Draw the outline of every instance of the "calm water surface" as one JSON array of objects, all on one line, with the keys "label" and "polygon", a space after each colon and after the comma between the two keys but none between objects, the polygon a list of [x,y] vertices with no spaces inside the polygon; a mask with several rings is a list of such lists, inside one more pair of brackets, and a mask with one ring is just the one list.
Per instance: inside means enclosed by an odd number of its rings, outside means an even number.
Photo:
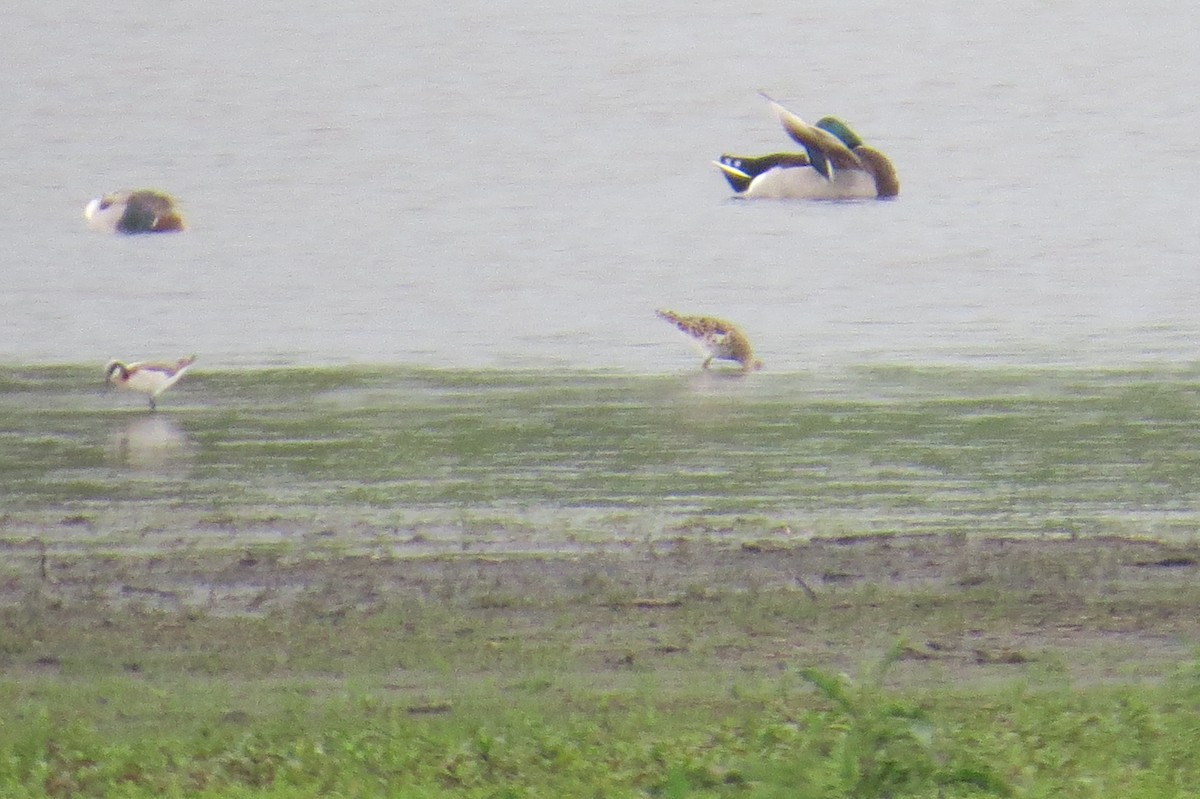
[{"label": "calm water surface", "polygon": [[[1,86],[0,233],[6,246],[0,309],[0,362],[80,362],[199,353],[207,366],[363,362],[460,366],[600,367],[643,372],[694,370],[697,361],[680,336],[652,316],[659,305],[741,321],[772,371],[823,369],[869,362],[1107,363],[1196,361],[1200,299],[1200,58],[1194,44],[1200,10],[1190,3],[1044,2],[769,2],[753,12],[678,0],[574,5],[470,1],[426,9],[371,3],[239,3],[218,0],[202,4],[26,4],[5,16],[6,79]],[[895,161],[903,183],[898,201],[836,204],[735,202],[709,160],[723,151],[766,152],[788,144],[757,90],[764,88],[807,119],[838,113]],[[192,229],[179,236],[117,238],[87,231],[80,215],[86,200],[106,190],[144,185],[169,189],[182,201]]]}]

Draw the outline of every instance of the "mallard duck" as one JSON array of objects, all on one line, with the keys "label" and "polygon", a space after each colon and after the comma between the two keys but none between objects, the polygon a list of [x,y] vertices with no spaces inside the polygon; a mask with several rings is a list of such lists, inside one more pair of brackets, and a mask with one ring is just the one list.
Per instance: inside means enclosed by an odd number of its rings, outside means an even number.
[{"label": "mallard duck", "polygon": [[106,366],[106,382],[118,388],[148,394],[151,411],[156,410],[156,398],[181,379],[184,374],[195,361],[197,356],[193,355],[171,363],[138,362],[126,364],[118,360],[111,360]]},{"label": "mallard duck", "polygon": [[672,324],[695,341],[706,356],[702,364],[702,369],[708,369],[713,359],[734,361],[741,365],[743,372],[755,371],[762,368],[762,362],[754,358],[748,339],[736,326],[724,320],[713,317],[683,315],[667,310],[657,310],[656,315]]},{"label": "mallard duck", "polygon": [[891,198],[899,194],[899,180],[889,159],[879,151],[865,145],[857,134],[842,120],[831,116],[824,117],[814,125],[809,124],[774,100],[764,95],[771,104],[784,128],[793,139],[804,147],[804,153],[776,153],[755,158],[724,154],[716,163],[738,196],[757,198],[786,199],[835,199]]},{"label": "mallard duck", "polygon": [[140,189],[113,192],[91,200],[84,209],[84,216],[90,228],[106,232],[132,234],[181,231],[186,227],[173,199],[169,195],[155,190]]}]

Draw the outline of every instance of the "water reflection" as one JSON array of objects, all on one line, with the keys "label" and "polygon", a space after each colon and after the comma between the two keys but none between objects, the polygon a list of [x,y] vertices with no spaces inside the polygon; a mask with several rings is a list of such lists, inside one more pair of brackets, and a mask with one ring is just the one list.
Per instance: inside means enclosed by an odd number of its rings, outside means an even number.
[{"label": "water reflection", "polygon": [[185,467],[190,461],[194,447],[189,436],[178,424],[165,415],[153,413],[137,418],[114,430],[110,436],[108,450],[110,461],[115,465],[141,470],[157,471]]}]

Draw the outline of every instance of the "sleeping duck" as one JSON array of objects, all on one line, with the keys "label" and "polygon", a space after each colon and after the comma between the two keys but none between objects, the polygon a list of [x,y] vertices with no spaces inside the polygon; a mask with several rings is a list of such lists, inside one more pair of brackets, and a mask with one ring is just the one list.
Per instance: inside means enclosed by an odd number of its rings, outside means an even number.
[{"label": "sleeping duck", "polygon": [[827,199],[834,200],[896,197],[899,192],[899,181],[895,170],[889,159],[879,151],[865,145],[857,134],[845,123],[835,117],[824,117],[814,125],[810,125],[775,101],[767,97],[787,133],[804,148],[804,153],[776,153],[754,158],[725,154],[716,163],[738,196],[752,198],[789,199]]},{"label": "sleeping duck", "polygon": [[186,227],[173,199],[169,195],[155,190],[141,189],[129,191],[117,191],[91,200],[83,212],[89,228],[106,232],[132,234],[181,231]]}]

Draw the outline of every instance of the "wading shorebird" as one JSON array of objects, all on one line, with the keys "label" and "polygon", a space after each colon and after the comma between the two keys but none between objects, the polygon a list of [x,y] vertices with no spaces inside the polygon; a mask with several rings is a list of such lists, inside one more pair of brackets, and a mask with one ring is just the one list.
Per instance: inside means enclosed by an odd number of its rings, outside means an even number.
[{"label": "wading shorebird", "polygon": [[712,317],[683,315],[667,310],[656,310],[657,316],[669,322],[693,339],[706,356],[702,364],[702,369],[708,369],[713,359],[734,361],[740,364],[744,373],[762,368],[762,362],[754,358],[748,339],[736,326],[724,320]]},{"label": "wading shorebird", "polygon": [[89,227],[100,231],[133,234],[182,231],[186,227],[173,199],[169,195],[155,190],[140,189],[138,190],[113,192],[91,200],[84,209],[84,216]]},{"label": "wading shorebird", "polygon": [[785,130],[793,140],[803,146],[804,153],[774,153],[758,157],[723,154],[715,163],[739,197],[779,199],[816,199],[839,200],[876,198],[887,199],[899,195],[899,181],[894,166],[884,154],[864,144],[861,138],[842,120],[828,115],[812,126],[764,93]]},{"label": "wading shorebird", "polygon": [[127,364],[117,360],[110,361],[106,367],[106,381],[120,389],[144,393],[149,396],[149,404],[151,411],[156,410],[156,398],[178,381],[190,367],[197,357],[193,355],[171,364],[165,363],[139,362]]}]

